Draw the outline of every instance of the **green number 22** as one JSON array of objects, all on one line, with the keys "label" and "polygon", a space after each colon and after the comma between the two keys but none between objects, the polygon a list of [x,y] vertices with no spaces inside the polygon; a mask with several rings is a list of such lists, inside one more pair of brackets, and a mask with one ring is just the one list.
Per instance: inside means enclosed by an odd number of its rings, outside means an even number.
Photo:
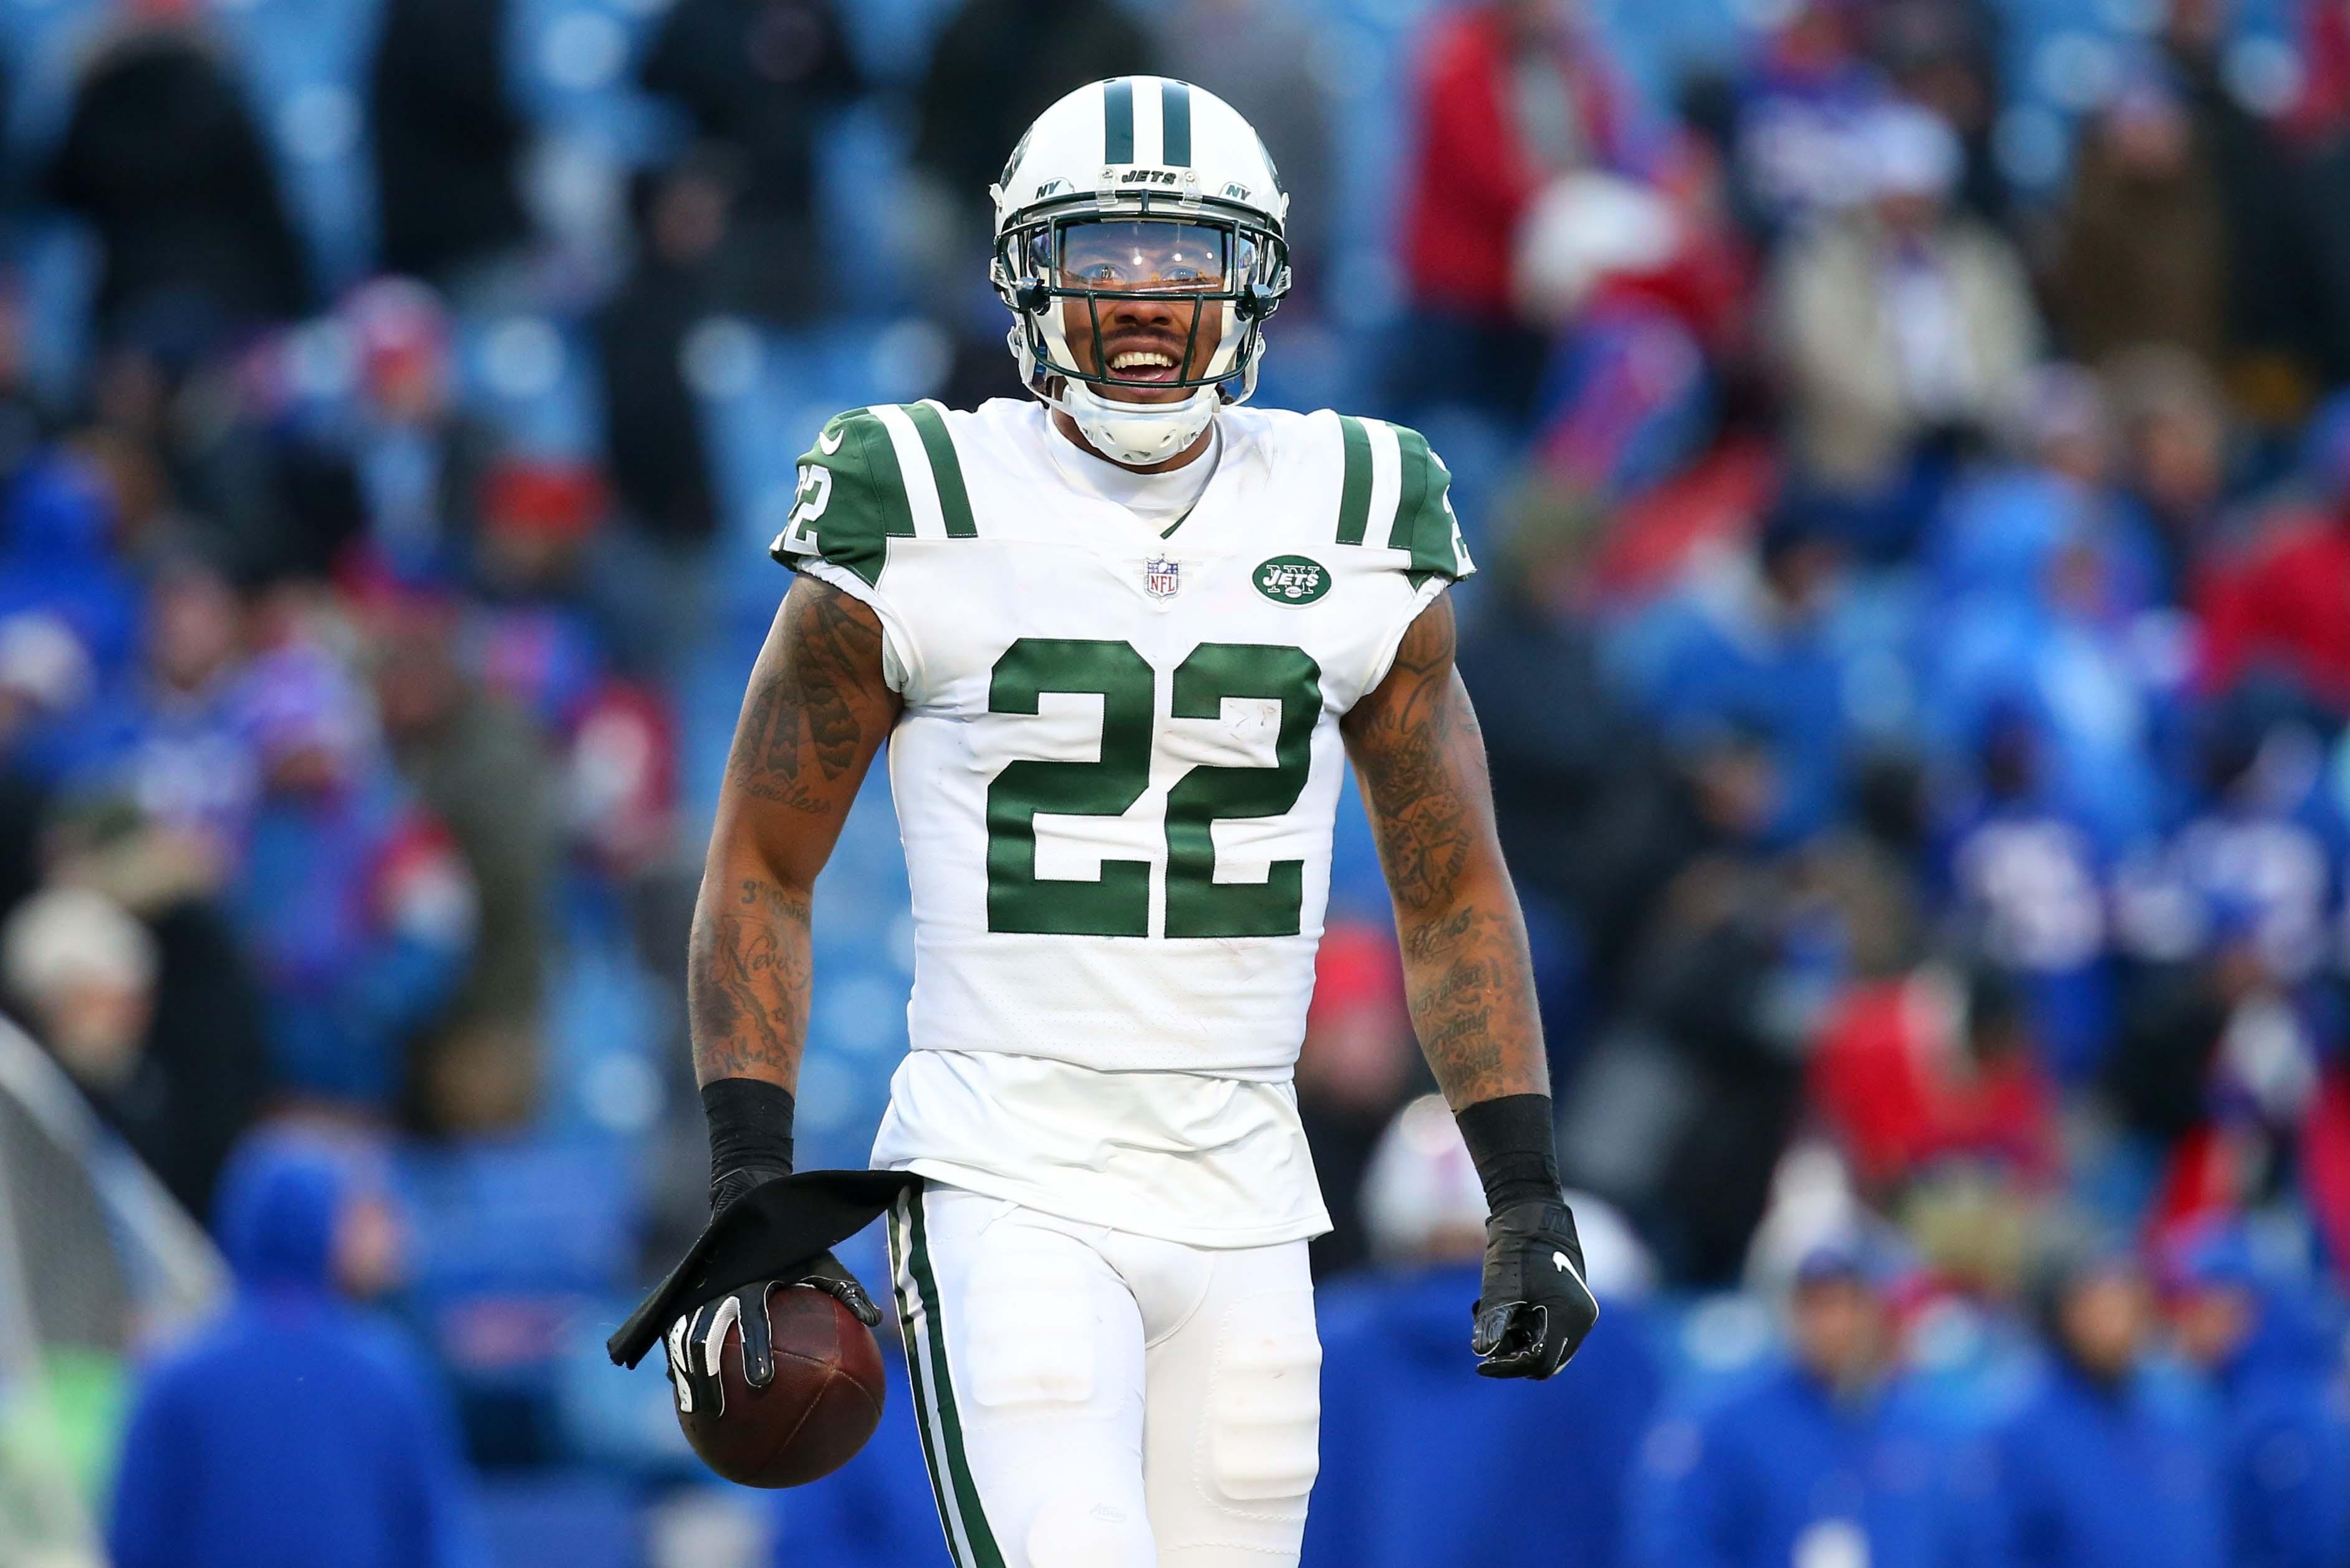
[{"label": "green number 22", "polygon": [[[1017,760],[1007,764],[990,784],[986,807],[989,929],[998,932],[1140,937],[1149,934],[1149,863],[1105,859],[1097,880],[1046,879],[1036,877],[1035,818],[1038,814],[1121,816],[1148,788],[1155,725],[1152,668],[1129,643],[1025,637],[1014,643],[993,668],[989,709],[993,713],[1035,715],[1041,692],[1091,693],[1102,697],[1102,731],[1097,762]],[[1281,711],[1273,767],[1197,764],[1170,789],[1165,816],[1168,859],[1165,933],[1170,939],[1295,935],[1301,924],[1303,861],[1275,861],[1263,882],[1216,882],[1211,824],[1218,819],[1276,817],[1293,808],[1307,780],[1312,731],[1321,713],[1318,665],[1300,648],[1208,642],[1194,649],[1173,672],[1170,718],[1217,718],[1225,697],[1275,700]]]}]

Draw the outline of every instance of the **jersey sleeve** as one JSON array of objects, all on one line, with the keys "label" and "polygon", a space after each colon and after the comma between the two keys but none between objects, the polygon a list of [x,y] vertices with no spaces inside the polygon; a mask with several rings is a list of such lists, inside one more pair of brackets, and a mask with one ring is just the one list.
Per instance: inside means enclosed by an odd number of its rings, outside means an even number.
[{"label": "jersey sleeve", "polygon": [[920,659],[910,627],[883,584],[892,539],[911,538],[916,533],[899,454],[881,417],[870,408],[836,414],[799,460],[795,500],[783,529],[769,547],[777,562],[829,584],[870,606],[883,625],[885,677],[893,691],[905,691]]},{"label": "jersey sleeve", "polygon": [[904,478],[889,433],[874,410],[859,409],[834,416],[799,460],[795,500],[785,526],[769,549],[777,561],[798,569],[821,561],[854,576],[870,588],[878,588],[888,562],[888,540],[915,534]]},{"label": "jersey sleeve", "polygon": [[1476,568],[1466,548],[1450,497],[1451,473],[1419,432],[1403,426],[1392,427],[1399,457],[1399,497],[1387,540],[1388,548],[1408,552],[1409,561],[1403,568],[1415,588],[1425,588],[1430,579],[1451,584],[1472,575]]},{"label": "jersey sleeve", "polygon": [[1384,628],[1365,693],[1383,680],[1411,623],[1451,585],[1475,573],[1476,567],[1464,543],[1450,495],[1451,475],[1418,431],[1380,421],[1342,415],[1338,542],[1383,551],[1387,567],[1403,577],[1399,610]]}]

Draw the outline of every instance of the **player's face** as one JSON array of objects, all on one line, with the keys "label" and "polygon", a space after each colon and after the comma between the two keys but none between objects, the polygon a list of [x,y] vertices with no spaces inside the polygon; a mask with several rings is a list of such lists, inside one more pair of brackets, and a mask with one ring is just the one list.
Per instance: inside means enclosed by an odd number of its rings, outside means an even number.
[{"label": "player's face", "polygon": [[1225,302],[1196,297],[1228,289],[1230,234],[1220,227],[1160,220],[1073,223],[1059,230],[1059,254],[1051,266],[1058,286],[1096,290],[1097,299],[1065,298],[1060,303],[1073,365],[1107,396],[1134,402],[1179,402],[1195,389],[1173,384],[1203,374],[1223,334]]}]

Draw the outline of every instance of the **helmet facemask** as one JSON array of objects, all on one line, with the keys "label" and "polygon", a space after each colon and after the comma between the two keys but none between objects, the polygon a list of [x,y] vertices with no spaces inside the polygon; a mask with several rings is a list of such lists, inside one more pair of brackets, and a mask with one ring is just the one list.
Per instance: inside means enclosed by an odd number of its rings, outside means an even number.
[{"label": "helmet facemask", "polygon": [[[1119,202],[1118,211],[1072,204],[1014,223],[999,238],[992,271],[997,291],[1016,316],[1010,340],[1031,391],[1076,420],[1093,440],[1097,422],[1120,426],[1102,447],[1121,462],[1158,462],[1196,436],[1220,404],[1243,402],[1253,391],[1263,348],[1262,327],[1289,286],[1286,248],[1279,234],[1253,212],[1194,201],[1175,211],[1154,211],[1148,196]],[[1104,317],[1139,297],[1191,306],[1171,374],[1149,378],[1122,376],[1111,368]],[[1190,400],[1133,401],[1115,395],[1120,387],[1191,389]],[[1072,301],[1083,303],[1076,329],[1085,337],[1087,369],[1070,341]]]}]

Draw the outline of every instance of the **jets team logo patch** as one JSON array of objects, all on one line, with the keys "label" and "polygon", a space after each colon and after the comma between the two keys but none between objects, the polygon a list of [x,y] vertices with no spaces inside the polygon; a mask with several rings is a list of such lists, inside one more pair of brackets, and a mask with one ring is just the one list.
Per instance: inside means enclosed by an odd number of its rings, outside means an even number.
[{"label": "jets team logo patch", "polygon": [[1145,588],[1149,597],[1162,599],[1173,597],[1180,587],[1180,562],[1156,556],[1144,563]]},{"label": "jets team logo patch", "polygon": [[1321,564],[1303,556],[1287,556],[1270,558],[1256,567],[1252,579],[1258,592],[1274,602],[1284,604],[1308,604],[1325,596],[1330,586],[1330,575]]}]

